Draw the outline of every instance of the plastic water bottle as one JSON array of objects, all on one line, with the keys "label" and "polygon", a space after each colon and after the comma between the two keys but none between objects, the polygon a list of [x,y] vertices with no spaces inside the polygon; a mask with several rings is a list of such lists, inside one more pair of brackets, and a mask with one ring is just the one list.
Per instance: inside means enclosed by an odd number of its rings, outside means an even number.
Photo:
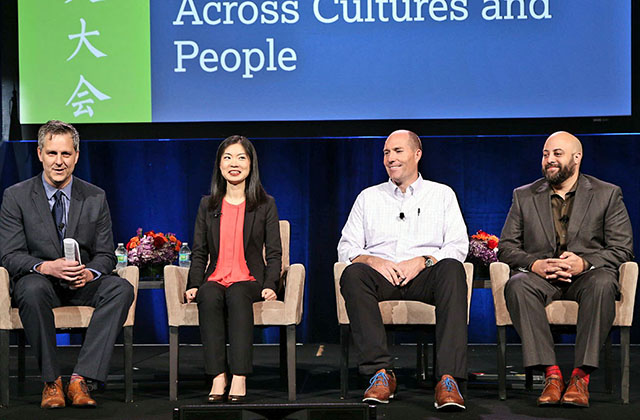
[{"label": "plastic water bottle", "polygon": [[179,266],[189,268],[191,264],[191,251],[189,247],[187,242],[183,242],[181,247],[179,251]]},{"label": "plastic water bottle", "polygon": [[118,245],[115,251],[115,254],[117,258],[117,262],[116,267],[117,269],[127,267],[128,262],[127,251],[125,248],[123,243],[118,243]]}]

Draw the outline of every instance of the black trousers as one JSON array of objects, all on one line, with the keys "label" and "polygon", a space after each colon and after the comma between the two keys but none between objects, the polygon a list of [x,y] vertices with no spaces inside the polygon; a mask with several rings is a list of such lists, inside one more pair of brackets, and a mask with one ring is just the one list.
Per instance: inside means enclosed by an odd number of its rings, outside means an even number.
[{"label": "black trousers", "polygon": [[88,283],[84,287],[73,290],[60,287],[57,280],[34,273],[25,276],[15,283],[13,290],[13,298],[19,309],[19,313],[27,339],[36,357],[44,382],[51,382],[61,375],[56,353],[56,335],[53,308],[61,306],[91,306],[95,309],[86,332],[85,338],[74,371],[80,375],[103,382],[107,379],[109,364],[115,342],[125,320],[134,298],[134,287],[125,279],[111,275],[103,275],[98,279]]},{"label": "black trousers", "polygon": [[230,373],[234,375],[247,375],[253,371],[252,359],[253,335],[254,322],[253,317],[253,303],[261,299],[261,286],[255,281],[246,281],[234,283],[227,288],[214,281],[207,281],[199,287],[196,297],[198,307],[200,332],[204,350],[205,370],[206,374],[215,376],[226,371],[226,337],[228,333],[230,347],[228,361]]},{"label": "black trousers", "polygon": [[453,259],[443,259],[433,266],[425,269],[404,287],[397,287],[388,282],[381,274],[366,264],[356,263],[347,266],[340,280],[341,292],[345,300],[347,312],[350,320],[354,344],[359,355],[359,372],[365,375],[373,375],[378,369],[392,369],[392,360],[388,350],[386,335],[379,308],[378,302],[388,300],[413,300],[435,305],[436,309],[436,339],[437,375],[449,374],[460,379],[467,379],[467,287],[465,270],[461,262]]},{"label": "black trousers", "polygon": [[615,301],[620,292],[616,271],[608,268],[600,268],[587,271],[573,278],[572,283],[551,283],[534,273],[528,272],[519,272],[512,275],[505,287],[506,304],[516,330],[522,341],[524,367],[557,365],[553,339],[544,307],[554,300],[563,299],[579,302],[574,363],[574,367],[585,366],[595,368],[599,367],[599,352],[606,339],[615,318]]}]

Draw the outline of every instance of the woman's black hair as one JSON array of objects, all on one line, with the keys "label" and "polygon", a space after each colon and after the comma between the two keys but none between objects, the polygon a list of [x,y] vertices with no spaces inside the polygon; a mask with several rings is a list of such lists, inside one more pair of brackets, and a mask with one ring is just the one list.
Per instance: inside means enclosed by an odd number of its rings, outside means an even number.
[{"label": "woman's black hair", "polygon": [[235,144],[240,144],[244,149],[250,162],[250,171],[245,183],[245,190],[246,210],[249,211],[253,210],[259,205],[267,201],[267,195],[260,181],[257,155],[254,146],[246,137],[238,135],[234,135],[225,139],[219,146],[217,152],[215,165],[213,171],[211,183],[211,195],[209,201],[209,209],[213,211],[219,208],[227,190],[227,181],[222,175],[220,168],[222,157],[228,146]]}]

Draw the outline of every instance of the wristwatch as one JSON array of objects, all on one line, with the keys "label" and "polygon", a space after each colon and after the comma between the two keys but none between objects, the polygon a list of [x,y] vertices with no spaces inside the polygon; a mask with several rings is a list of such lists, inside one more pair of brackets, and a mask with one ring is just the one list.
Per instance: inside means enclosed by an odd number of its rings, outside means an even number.
[{"label": "wristwatch", "polygon": [[425,260],[425,268],[430,267],[434,265],[434,263],[433,259],[428,256],[423,256],[423,257]]}]

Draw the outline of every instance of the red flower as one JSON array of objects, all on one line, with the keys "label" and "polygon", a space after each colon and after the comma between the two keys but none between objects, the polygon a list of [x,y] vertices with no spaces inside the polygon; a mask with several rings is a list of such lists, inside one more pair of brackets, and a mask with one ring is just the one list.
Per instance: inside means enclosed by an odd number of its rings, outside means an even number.
[{"label": "red flower", "polygon": [[140,242],[140,238],[137,236],[133,237],[132,237],[127,244],[126,247],[127,250],[130,250],[138,246]]},{"label": "red flower", "polygon": [[499,241],[499,239],[493,235],[490,235],[492,236],[488,239],[487,244],[489,248],[489,249],[493,249],[497,248]]},{"label": "red flower", "polygon": [[154,247],[157,249],[159,249],[164,246],[164,244],[168,242],[164,235],[159,234],[154,237]]}]

